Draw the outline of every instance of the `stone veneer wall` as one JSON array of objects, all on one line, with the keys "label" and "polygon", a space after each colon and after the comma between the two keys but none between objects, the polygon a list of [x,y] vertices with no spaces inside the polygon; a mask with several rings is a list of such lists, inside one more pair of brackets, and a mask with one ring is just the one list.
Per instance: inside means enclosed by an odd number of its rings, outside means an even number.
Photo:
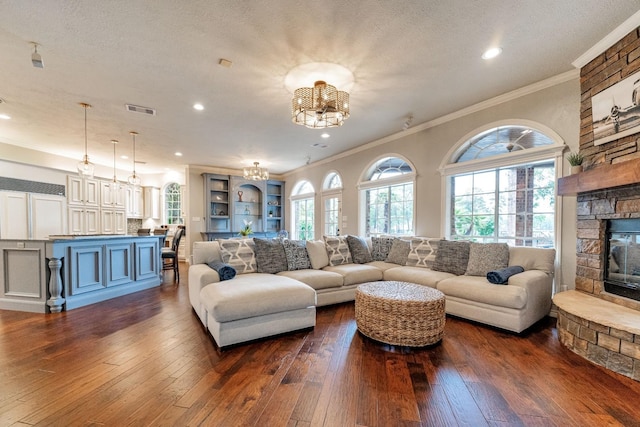
[{"label": "stone veneer wall", "polygon": [[640,335],[634,334],[618,329],[586,320],[560,309],[558,309],[558,329],[559,339],[567,348],[590,361],[613,371],[640,381]]},{"label": "stone veneer wall", "polygon": [[[640,135],[636,134],[621,138],[595,147],[592,123],[591,97],[614,85],[634,73],[640,71],[640,26],[581,69],[581,123],[579,152],[585,156],[585,169],[640,158]],[[604,248],[605,219],[640,217],[640,184],[631,186],[579,194],[577,210],[577,254],[576,289],[640,311],[640,303],[612,295],[603,292],[604,263],[605,261]]]}]

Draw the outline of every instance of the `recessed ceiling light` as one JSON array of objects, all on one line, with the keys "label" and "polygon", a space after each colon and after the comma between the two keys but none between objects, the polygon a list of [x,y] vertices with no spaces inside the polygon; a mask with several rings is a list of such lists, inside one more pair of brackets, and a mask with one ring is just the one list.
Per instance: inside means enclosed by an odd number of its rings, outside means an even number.
[{"label": "recessed ceiling light", "polygon": [[175,156],[179,156],[179,157],[183,155],[181,152],[175,152],[174,154]]},{"label": "recessed ceiling light", "polygon": [[123,159],[127,159],[130,158],[126,155],[121,155],[120,158]]},{"label": "recessed ceiling light", "polygon": [[9,120],[11,117],[5,114],[0,114],[0,119]]},{"label": "recessed ceiling light", "polygon": [[482,54],[482,59],[486,59],[485,60],[493,58],[501,54],[502,52],[502,48],[498,47],[494,47],[487,50]]},{"label": "recessed ceiling light", "polygon": [[202,104],[198,103],[197,103],[193,105],[193,108],[196,110],[200,111],[204,110],[204,106]]},{"label": "recessed ceiling light", "polygon": [[327,138],[331,137],[329,136],[331,135],[327,133],[323,133],[322,135],[321,133],[321,137],[326,139]]}]

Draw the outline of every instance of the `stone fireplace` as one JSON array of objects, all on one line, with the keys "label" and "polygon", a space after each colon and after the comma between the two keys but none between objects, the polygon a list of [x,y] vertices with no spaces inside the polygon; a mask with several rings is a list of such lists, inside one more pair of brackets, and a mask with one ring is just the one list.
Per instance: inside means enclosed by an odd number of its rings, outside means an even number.
[{"label": "stone fireplace", "polygon": [[[558,183],[558,195],[575,195],[577,203],[576,277],[574,290],[559,293],[554,296],[554,302],[558,308],[558,336],[560,341],[573,352],[601,366],[640,381],[640,302],[636,285],[640,285],[640,248],[640,227],[634,224],[634,219],[640,221],[640,134],[628,132],[620,137],[600,144],[595,141],[593,128],[592,97],[640,71],[640,27],[632,31],[615,44],[581,68],[581,120],[579,152],[585,157],[585,172],[561,178]],[[630,106],[624,111],[637,110],[636,100],[625,100]]]}]

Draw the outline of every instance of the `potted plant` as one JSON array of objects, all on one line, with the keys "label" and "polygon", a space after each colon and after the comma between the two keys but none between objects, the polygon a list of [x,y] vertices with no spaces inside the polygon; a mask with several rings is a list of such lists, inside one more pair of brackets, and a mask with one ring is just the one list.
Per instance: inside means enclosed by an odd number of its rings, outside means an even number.
[{"label": "potted plant", "polygon": [[252,221],[243,220],[244,224],[244,227],[239,231],[239,235],[245,237],[251,235],[249,234],[253,234],[252,225]]},{"label": "potted plant", "polygon": [[269,217],[273,217],[273,210],[269,210],[268,215]]},{"label": "potted plant", "polygon": [[582,164],[584,160],[584,159],[583,155],[578,152],[571,152],[567,157],[568,161],[571,166],[571,170],[572,174],[578,173],[582,171],[583,167]]}]

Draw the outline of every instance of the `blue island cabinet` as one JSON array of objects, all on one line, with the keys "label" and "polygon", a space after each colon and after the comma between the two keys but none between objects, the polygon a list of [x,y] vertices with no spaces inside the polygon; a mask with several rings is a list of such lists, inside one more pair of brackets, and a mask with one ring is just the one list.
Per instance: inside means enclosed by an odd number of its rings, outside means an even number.
[{"label": "blue island cabinet", "polygon": [[48,278],[48,297],[47,304],[51,312],[58,312],[68,310],[102,301],[160,285],[162,276],[161,255],[161,236],[52,236],[51,241],[47,243],[47,255],[49,271]]}]

